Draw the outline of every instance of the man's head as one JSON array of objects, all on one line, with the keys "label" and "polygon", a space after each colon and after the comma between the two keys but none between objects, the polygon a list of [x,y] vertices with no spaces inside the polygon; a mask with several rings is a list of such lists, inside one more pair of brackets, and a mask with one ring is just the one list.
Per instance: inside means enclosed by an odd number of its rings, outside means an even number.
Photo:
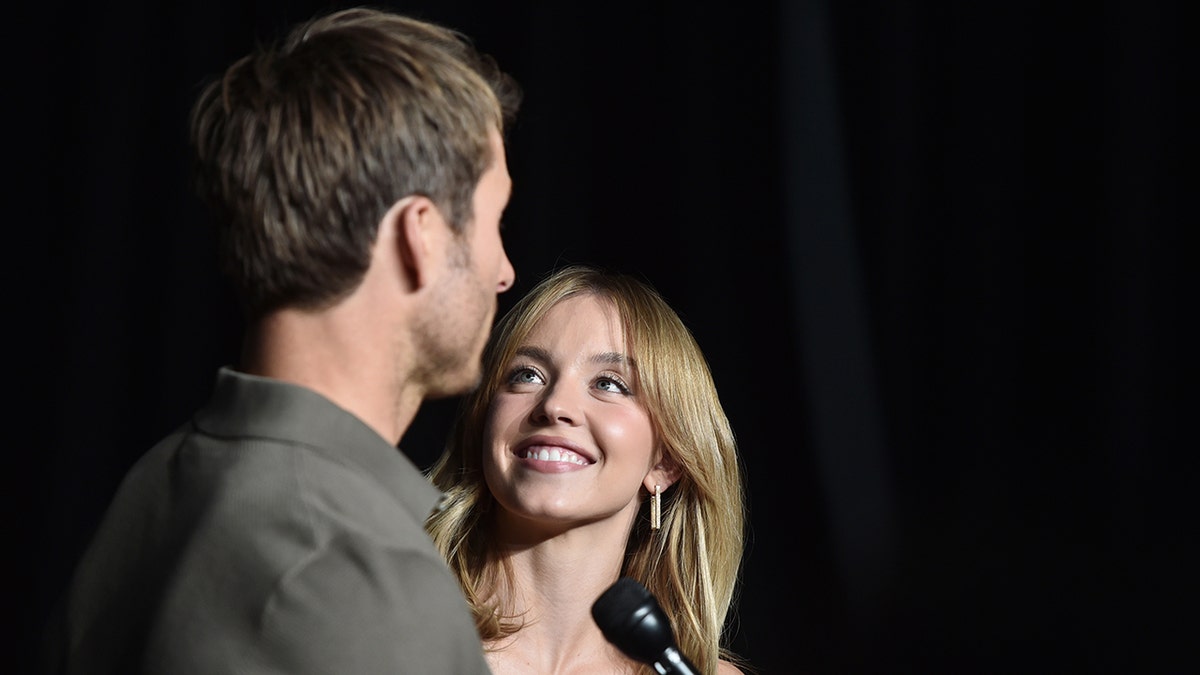
[{"label": "man's head", "polygon": [[476,190],[487,171],[503,161],[502,135],[520,100],[516,85],[458,33],[421,21],[369,9],[353,9],[322,16],[296,28],[282,41],[254,50],[204,89],[192,110],[191,127],[198,190],[216,210],[223,264],[251,320],[283,307],[315,309],[331,305],[355,290],[369,266],[380,222],[397,201],[415,194],[430,199],[465,246],[472,236]]},{"label": "man's head", "polygon": [[472,198],[471,206],[474,217],[466,235],[450,247],[449,270],[440,283],[431,285],[430,311],[414,316],[416,324],[412,333],[418,341],[417,351],[424,356],[414,367],[414,378],[425,383],[427,397],[436,398],[458,394],[475,387],[479,382],[481,374],[480,358],[495,316],[497,293],[509,290],[514,280],[514,271],[505,251],[500,236],[501,217],[512,190],[503,143],[498,133],[493,132],[491,141],[495,160],[482,176]]}]

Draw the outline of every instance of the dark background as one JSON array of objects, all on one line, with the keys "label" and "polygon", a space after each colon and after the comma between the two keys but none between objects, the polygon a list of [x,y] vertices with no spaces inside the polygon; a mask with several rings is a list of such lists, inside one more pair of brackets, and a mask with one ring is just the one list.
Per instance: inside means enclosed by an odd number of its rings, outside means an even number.
[{"label": "dark background", "polygon": [[[1182,338],[1184,124],[1184,23],[1178,7],[1164,2],[849,2],[399,2],[382,4],[462,29],[518,78],[527,96],[508,151],[515,188],[505,239],[519,276],[502,309],[556,264],[586,261],[632,272],[656,284],[692,329],[708,356],[746,463],[753,524],[733,645],[765,673],[1183,672],[1195,649],[1194,602],[1189,598],[1192,476],[1183,462],[1197,447],[1182,421],[1181,380],[1194,343]],[[8,198],[9,350],[18,381],[10,391],[9,512],[17,546],[10,548],[14,660],[23,668],[44,617],[127,467],[206,399],[217,367],[234,359],[240,327],[216,271],[204,213],[187,188],[186,114],[201,81],[286,25],[339,3],[204,1],[26,6],[8,25]],[[454,400],[425,407],[401,445],[421,465],[437,454]]]}]

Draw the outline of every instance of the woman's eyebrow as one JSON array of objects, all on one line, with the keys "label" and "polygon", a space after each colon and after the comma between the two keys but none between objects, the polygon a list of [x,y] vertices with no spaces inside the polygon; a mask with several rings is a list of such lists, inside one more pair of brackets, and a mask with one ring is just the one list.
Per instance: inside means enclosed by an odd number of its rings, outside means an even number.
[{"label": "woman's eyebrow", "polygon": [[518,356],[522,356],[536,360],[544,361],[549,361],[549,355],[548,351],[540,347],[524,345],[519,347],[515,350],[514,354]]},{"label": "woman's eyebrow", "polygon": [[[633,368],[635,360],[622,352],[612,351],[605,351],[592,355],[588,360],[593,363],[608,365],[621,365]],[[544,362],[551,361],[549,351],[541,347],[530,345],[522,345],[515,350],[514,355]]]},{"label": "woman's eyebrow", "polygon": [[629,367],[633,367],[635,362],[632,358],[621,352],[609,351],[599,353],[592,356],[590,360],[595,363],[617,365],[624,365]]}]

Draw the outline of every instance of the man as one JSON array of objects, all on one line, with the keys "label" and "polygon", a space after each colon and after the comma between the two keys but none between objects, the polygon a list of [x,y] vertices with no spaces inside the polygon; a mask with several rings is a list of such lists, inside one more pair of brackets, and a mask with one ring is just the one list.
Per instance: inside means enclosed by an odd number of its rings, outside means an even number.
[{"label": "man", "polygon": [[68,587],[61,623],[51,632],[53,671],[71,673],[487,673],[474,623],[457,584],[421,527],[441,496],[395,447],[424,399],[461,393],[478,384],[480,356],[496,310],[496,295],[512,286],[514,274],[499,235],[499,221],[511,189],[502,137],[520,97],[514,84],[458,34],[434,25],[375,10],[351,9],[319,17],[241,59],[201,93],[190,117],[198,188],[217,210],[222,260],[244,307],[247,328],[240,363],[218,372],[211,402],[144,456],[126,477]]}]

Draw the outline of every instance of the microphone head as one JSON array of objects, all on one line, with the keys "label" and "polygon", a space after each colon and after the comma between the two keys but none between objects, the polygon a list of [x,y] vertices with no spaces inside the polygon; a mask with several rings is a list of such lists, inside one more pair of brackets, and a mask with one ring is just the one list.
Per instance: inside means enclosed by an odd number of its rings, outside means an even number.
[{"label": "microphone head", "polygon": [[592,605],[592,616],[607,639],[629,657],[642,663],[653,664],[669,649],[674,648],[674,637],[669,623],[653,595],[642,585],[630,577],[622,577],[601,595]]}]

